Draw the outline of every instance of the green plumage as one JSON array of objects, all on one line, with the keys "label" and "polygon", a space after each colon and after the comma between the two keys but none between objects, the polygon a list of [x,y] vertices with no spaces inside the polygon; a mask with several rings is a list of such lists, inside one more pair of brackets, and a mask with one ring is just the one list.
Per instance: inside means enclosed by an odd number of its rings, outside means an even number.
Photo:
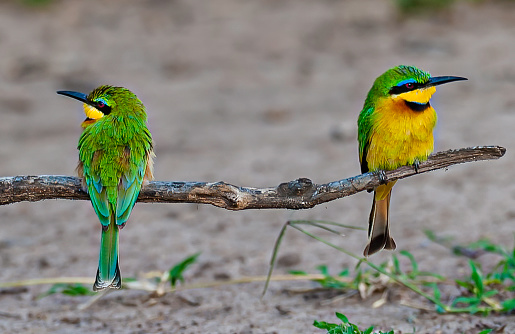
[{"label": "green plumage", "polygon": [[152,137],[146,126],[147,117],[142,102],[130,91],[122,87],[100,86],[87,95],[74,92],[58,92],[77,99],[85,103],[85,112],[88,117],[83,123],[84,130],[79,140],[78,146],[79,152],[79,162],[78,171],[84,182],[91,199],[93,207],[102,225],[102,233],[98,271],[96,281],[93,288],[95,291],[107,288],[121,288],[121,279],[118,264],[118,232],[126,223],[138,196],[144,180],[152,178]]}]

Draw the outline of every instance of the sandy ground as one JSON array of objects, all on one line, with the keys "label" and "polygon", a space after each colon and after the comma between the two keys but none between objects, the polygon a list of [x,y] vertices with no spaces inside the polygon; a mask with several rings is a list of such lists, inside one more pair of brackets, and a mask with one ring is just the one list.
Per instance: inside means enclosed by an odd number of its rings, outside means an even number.
[{"label": "sandy ground", "polygon": [[[399,249],[410,250],[420,262],[420,270],[436,271],[453,278],[468,274],[467,259],[452,256],[449,251],[428,241],[423,232],[427,228],[464,244],[484,237],[513,248],[515,180],[514,132],[515,122],[515,5],[500,1],[473,5],[459,3],[441,16],[401,19],[388,1],[359,1],[230,1],[56,1],[41,9],[31,9],[6,1],[0,2],[0,176],[55,174],[73,175],[77,158],[76,145],[83,116],[80,105],[54,93],[59,89],[89,91],[100,84],[122,85],[134,91],[148,107],[149,126],[156,141],[156,180],[222,181],[245,186],[264,187],[306,176],[319,184],[359,174],[355,121],[374,78],[397,64],[414,64],[436,75],[464,75],[471,80],[440,87],[432,102],[440,116],[435,138],[437,150],[492,144],[506,146],[507,154],[500,161],[473,163],[406,179],[396,185],[391,212],[392,229]],[[259,300],[263,282],[186,291],[151,300],[146,292],[123,290],[110,293],[84,312],[76,308],[91,298],[57,295],[36,299],[49,285],[0,291],[0,332],[5,333],[298,333],[322,332],[312,327],[313,319],[335,321],[334,312],[342,312],[359,325],[417,333],[472,333],[506,324],[505,333],[515,333],[515,316],[442,315],[401,306],[395,293],[387,304],[374,310],[372,304],[380,294],[363,301],[356,297],[327,304],[328,295],[286,294],[286,290],[312,288],[312,282],[273,282],[264,301]],[[283,223],[290,219],[322,219],[366,227],[372,195],[362,193],[303,211],[270,210],[233,212],[202,205],[138,204],[121,236],[121,267],[124,278],[155,270],[165,270],[192,253],[202,252],[198,262],[185,273],[188,284],[265,275],[274,241]],[[16,204],[0,208],[0,281],[71,276],[93,277],[97,267],[99,224],[88,201],[57,201]],[[352,259],[291,229],[283,243],[277,275],[295,269],[316,273],[315,266],[326,263],[335,275],[344,267],[356,265]],[[365,231],[349,231],[345,238],[321,235],[360,254],[366,242]],[[385,251],[371,258],[378,264],[391,256]]]}]

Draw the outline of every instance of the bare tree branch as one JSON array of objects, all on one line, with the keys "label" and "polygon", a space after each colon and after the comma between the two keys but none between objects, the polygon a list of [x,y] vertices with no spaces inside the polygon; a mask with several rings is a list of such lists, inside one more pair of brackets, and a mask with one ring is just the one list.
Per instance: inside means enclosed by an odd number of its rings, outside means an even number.
[{"label": "bare tree branch", "polygon": [[[159,181],[151,182],[142,189],[138,198],[139,202],[172,203],[194,203],[209,204],[230,210],[279,208],[286,209],[304,209],[311,208],[319,204],[352,195],[363,190],[370,190],[381,184],[379,173],[368,173],[345,179],[324,184],[315,184],[310,179],[302,178],[281,184],[276,187],[262,189],[236,186],[222,182],[211,183],[203,182],[165,182]],[[81,182],[77,177],[41,175],[43,176],[21,176],[0,178],[0,205],[4,205],[24,201],[38,201],[48,199],[60,199],[89,200],[89,196],[81,187]],[[499,146],[484,146],[439,152],[431,155],[427,161],[420,163],[417,173],[412,166],[404,166],[392,171],[385,171],[386,179],[391,181],[467,162],[498,159],[504,155],[506,149]]]}]

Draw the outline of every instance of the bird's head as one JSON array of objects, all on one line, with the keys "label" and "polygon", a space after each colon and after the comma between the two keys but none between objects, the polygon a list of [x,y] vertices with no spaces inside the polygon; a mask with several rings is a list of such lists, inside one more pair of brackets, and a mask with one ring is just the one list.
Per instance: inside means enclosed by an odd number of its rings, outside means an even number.
[{"label": "bird's head", "polygon": [[443,76],[433,77],[427,72],[412,66],[401,65],[388,70],[376,79],[368,95],[367,100],[370,103],[374,103],[381,99],[390,99],[399,102],[404,102],[413,110],[418,111],[422,111],[429,107],[429,101],[436,90],[435,86],[455,81],[466,80],[466,78],[453,76]]},{"label": "bird's head", "polygon": [[141,101],[137,98],[135,94],[125,88],[106,85],[99,86],[88,94],[72,91],[57,91],[58,94],[70,97],[80,101],[84,103],[83,107],[87,118],[86,121],[95,121],[110,115],[114,115],[126,113],[131,113],[140,114],[145,118],[145,109]]}]

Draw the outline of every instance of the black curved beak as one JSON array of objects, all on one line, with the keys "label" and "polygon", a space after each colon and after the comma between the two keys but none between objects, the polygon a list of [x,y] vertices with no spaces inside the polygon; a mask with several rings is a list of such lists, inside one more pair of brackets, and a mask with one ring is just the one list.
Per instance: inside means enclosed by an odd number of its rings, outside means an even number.
[{"label": "black curved beak", "polygon": [[90,104],[90,101],[87,100],[87,95],[83,93],[72,91],[57,91],[57,94],[67,96],[85,103]]},{"label": "black curved beak", "polygon": [[468,80],[467,78],[454,76],[439,76],[437,77],[431,77],[426,85],[427,87],[440,85],[443,84],[451,82],[458,81]]}]

